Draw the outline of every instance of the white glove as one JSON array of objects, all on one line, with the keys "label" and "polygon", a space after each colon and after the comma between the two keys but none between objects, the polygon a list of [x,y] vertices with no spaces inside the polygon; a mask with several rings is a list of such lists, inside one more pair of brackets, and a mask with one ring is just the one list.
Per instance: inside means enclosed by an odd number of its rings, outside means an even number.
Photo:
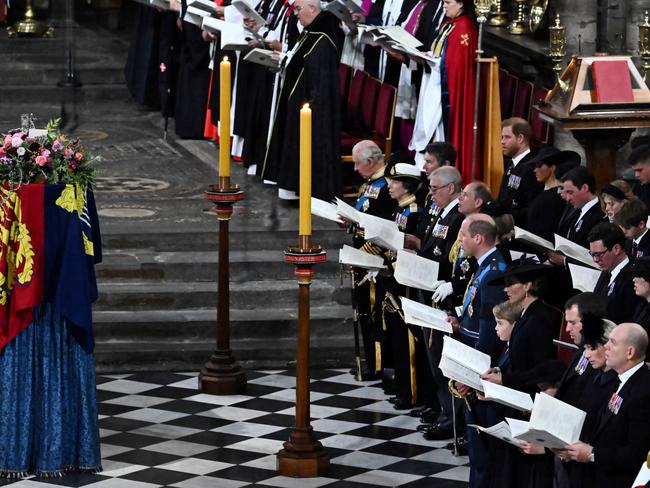
[{"label": "white glove", "polygon": [[449,296],[453,293],[453,288],[451,282],[444,282],[436,288],[436,290],[433,296],[433,300],[437,303],[443,300]]},{"label": "white glove", "polygon": [[441,285],[445,283],[445,281],[443,280],[437,280],[439,281],[434,281],[432,284],[432,291],[436,291],[437,288]]}]

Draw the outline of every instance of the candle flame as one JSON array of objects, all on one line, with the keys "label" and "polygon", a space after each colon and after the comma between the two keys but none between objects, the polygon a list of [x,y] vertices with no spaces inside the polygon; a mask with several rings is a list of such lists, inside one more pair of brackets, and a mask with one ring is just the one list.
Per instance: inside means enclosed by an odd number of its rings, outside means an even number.
[{"label": "candle flame", "polygon": [[305,103],[303,106],[303,109],[309,109],[310,107],[309,103]]},{"label": "candle flame", "polygon": [[227,62],[229,61],[228,56],[224,56],[223,61],[223,62]]}]

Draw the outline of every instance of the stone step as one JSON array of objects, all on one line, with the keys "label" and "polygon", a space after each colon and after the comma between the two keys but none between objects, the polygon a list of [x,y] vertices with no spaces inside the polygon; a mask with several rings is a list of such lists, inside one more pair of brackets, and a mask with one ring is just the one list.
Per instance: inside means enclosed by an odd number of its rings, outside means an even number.
[{"label": "stone step", "polygon": [[[212,251],[218,250],[218,224],[215,219],[214,226],[204,225],[195,229],[187,229],[183,231],[163,230],[154,226],[149,230],[144,222],[140,231],[128,232],[125,224],[114,224],[102,222],[102,241],[103,249],[109,251],[117,249],[123,252],[130,252],[139,249],[154,251],[175,251],[185,249]],[[263,229],[259,231],[250,230],[256,228],[247,223],[246,227],[240,228],[231,224],[229,244],[230,249],[234,251],[239,250],[271,249],[281,253],[290,245],[296,242],[297,230],[293,228],[268,231]],[[350,244],[351,240],[350,236],[344,231],[335,227],[327,226],[321,229],[314,225],[312,235],[313,241],[322,247],[328,249],[339,249],[345,244]],[[128,227],[132,229],[132,223]]]},{"label": "stone step", "polygon": [[[155,309],[162,310],[207,307],[214,306],[217,302],[217,282],[165,282],[143,281],[108,281],[99,283],[99,299],[94,306],[95,310],[136,310]],[[293,280],[268,280],[258,281],[235,282],[230,284],[230,306],[234,309],[245,309],[250,310],[262,308],[271,304],[282,307],[289,306],[297,306],[298,284]],[[348,287],[339,287],[339,279],[315,279],[310,286],[310,295],[312,303],[333,302],[344,305],[350,305],[350,293]]]},{"label": "stone step", "polygon": [[[214,341],[165,341],[163,342],[124,342],[98,343],[94,355],[98,373],[115,373],[139,371],[198,371],[210,357],[215,347]],[[274,339],[274,347],[270,348],[267,339],[243,342],[233,341],[231,345],[234,356],[244,369],[280,368],[295,367],[295,339],[290,338]],[[319,343],[316,347],[313,340],[310,355],[310,367],[315,368],[326,367],[330,368],[351,367],[354,361],[353,337],[342,337],[340,338],[331,338],[325,343]]]},{"label": "stone step", "polygon": [[[97,277],[100,282],[111,279],[182,281],[216,281],[218,269],[218,252],[176,252],[115,251],[104,255],[103,262],[96,267]],[[271,279],[273,280],[294,279],[294,267],[284,262],[282,252],[278,250],[230,251],[230,278],[231,282]],[[316,266],[316,278],[337,278],[340,273],[337,250],[329,250],[327,261]]]},{"label": "stone step", "polygon": [[[94,356],[101,371],[115,371],[150,368],[157,369],[197,369],[207,359],[215,346],[216,309],[212,308],[179,310],[153,310],[95,311],[94,316],[94,326],[97,345]],[[270,307],[263,310],[230,310],[230,328],[231,348],[241,362],[259,367],[280,367],[291,363],[295,356],[295,342],[297,327],[297,307]],[[312,365],[344,365],[351,361],[353,343],[351,315],[351,308],[333,304],[312,306],[310,313],[311,342],[313,346]]]}]

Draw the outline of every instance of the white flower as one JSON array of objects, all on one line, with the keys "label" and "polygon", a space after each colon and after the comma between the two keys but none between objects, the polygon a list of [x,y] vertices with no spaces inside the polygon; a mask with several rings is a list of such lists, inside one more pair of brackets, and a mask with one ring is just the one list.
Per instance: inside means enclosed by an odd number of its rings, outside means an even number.
[{"label": "white flower", "polygon": [[21,137],[19,136],[16,136],[12,137],[12,147],[16,148],[22,145],[23,141]]},{"label": "white flower", "polygon": [[19,156],[23,156],[25,154],[26,150],[24,147],[20,147],[17,149],[17,153]]}]

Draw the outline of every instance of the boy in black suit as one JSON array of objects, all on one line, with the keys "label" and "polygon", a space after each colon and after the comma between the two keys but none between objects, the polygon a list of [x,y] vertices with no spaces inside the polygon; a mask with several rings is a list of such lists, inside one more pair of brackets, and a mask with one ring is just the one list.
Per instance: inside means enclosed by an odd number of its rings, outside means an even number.
[{"label": "boy in black suit", "polygon": [[650,234],[647,227],[648,212],[648,207],[640,199],[634,199],[625,202],[620,210],[614,217],[614,223],[620,227],[627,239],[625,251],[627,255],[633,264],[638,257],[650,256]]}]

